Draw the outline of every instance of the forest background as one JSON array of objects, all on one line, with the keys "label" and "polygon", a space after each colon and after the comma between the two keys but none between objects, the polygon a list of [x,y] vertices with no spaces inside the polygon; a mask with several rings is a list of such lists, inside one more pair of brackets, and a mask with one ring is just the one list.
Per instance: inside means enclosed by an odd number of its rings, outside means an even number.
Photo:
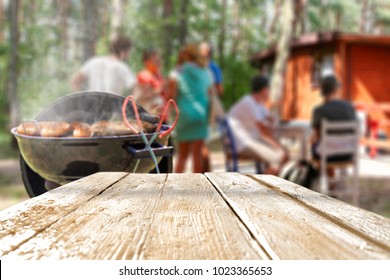
[{"label": "forest background", "polygon": [[[8,157],[12,151],[2,147],[8,146],[12,138],[8,130],[22,120],[32,119],[50,103],[59,97],[71,93],[69,80],[72,74],[84,61],[96,54],[106,54],[109,40],[120,33],[132,38],[133,46],[128,63],[135,73],[141,69],[141,54],[144,49],[154,48],[160,51],[163,63],[163,72],[165,76],[175,65],[178,51],[186,42],[208,41],[212,44],[214,51],[214,58],[223,70],[225,91],[222,100],[226,110],[248,90],[248,80],[257,71],[247,62],[252,55],[260,50],[277,44],[283,36],[289,35],[287,41],[304,34],[323,31],[336,31],[375,34],[388,34],[390,30],[390,0],[384,0],[191,0],[35,0],[0,0],[0,112],[0,157]],[[290,23],[285,20],[288,3],[293,11]],[[289,23],[291,28],[283,29]],[[288,29],[290,35],[284,33]]]}]

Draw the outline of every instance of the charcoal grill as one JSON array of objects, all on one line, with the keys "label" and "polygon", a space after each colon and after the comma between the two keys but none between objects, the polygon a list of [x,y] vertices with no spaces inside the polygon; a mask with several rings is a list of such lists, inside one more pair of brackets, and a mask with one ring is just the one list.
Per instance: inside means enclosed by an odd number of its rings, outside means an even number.
[{"label": "charcoal grill", "polygon": [[[86,138],[29,136],[18,134],[14,127],[11,131],[17,140],[20,152],[20,163],[23,182],[28,193],[31,197],[39,195],[50,189],[87,176],[96,172],[115,171],[146,173],[156,171],[154,163],[139,134],[114,136],[103,136]],[[52,121],[85,122],[91,124],[98,121],[107,120],[117,120],[121,118],[121,110],[125,97],[105,92],[92,92],[88,91],[67,95],[55,101],[36,117],[36,121]],[[157,137],[151,146],[156,156],[160,172],[165,173],[172,172],[172,161],[173,147],[168,143],[169,136]],[[151,123],[158,123],[158,117],[151,115],[138,105],[140,120]],[[134,118],[133,106],[128,106],[126,115],[130,118]],[[170,126],[163,125],[159,133],[166,131]],[[146,138],[150,139],[154,133],[145,133]],[[141,160],[134,171],[137,159]]]}]

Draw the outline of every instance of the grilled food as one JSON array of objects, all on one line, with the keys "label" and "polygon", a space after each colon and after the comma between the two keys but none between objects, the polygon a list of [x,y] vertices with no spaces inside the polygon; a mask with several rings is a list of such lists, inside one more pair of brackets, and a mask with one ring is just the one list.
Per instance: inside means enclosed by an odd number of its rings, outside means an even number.
[{"label": "grilled food", "polygon": [[[31,136],[54,137],[72,136],[76,138],[82,138],[102,136],[129,135],[135,134],[135,132],[131,129],[122,121],[99,121],[92,125],[82,122],[71,122],[73,123],[64,122],[44,121],[46,122],[28,121],[20,124],[16,129],[17,133]],[[142,121],[143,131],[147,133],[154,132],[156,129],[157,125]],[[135,120],[129,120],[130,124],[140,132],[140,128]]]},{"label": "grilled food", "polygon": [[78,138],[82,138],[91,137],[91,129],[89,124],[81,122],[73,122],[72,121],[71,126],[73,130],[73,137]]},{"label": "grilled food", "polygon": [[16,129],[17,133],[31,136],[54,137],[59,137],[68,135],[72,130],[70,124],[66,122],[60,122],[48,121],[42,122],[32,121],[28,121],[20,124]]},{"label": "grilled food", "polygon": [[30,136],[40,136],[40,126],[38,122],[36,121],[25,121],[27,122],[23,122],[16,128],[17,133]]},{"label": "grilled food", "polygon": [[49,121],[45,122],[39,122],[40,129],[40,133],[42,137],[59,137],[68,135],[72,130],[72,128],[70,124],[66,122],[58,122]]},{"label": "grilled food", "polygon": [[[99,121],[91,126],[92,137],[93,136],[103,136],[124,135],[131,135],[136,133],[131,129],[122,121]],[[145,122],[142,122],[142,124],[144,132],[151,132],[155,131],[156,127],[156,125]],[[129,120],[130,124],[139,131],[141,130],[135,120]]]}]

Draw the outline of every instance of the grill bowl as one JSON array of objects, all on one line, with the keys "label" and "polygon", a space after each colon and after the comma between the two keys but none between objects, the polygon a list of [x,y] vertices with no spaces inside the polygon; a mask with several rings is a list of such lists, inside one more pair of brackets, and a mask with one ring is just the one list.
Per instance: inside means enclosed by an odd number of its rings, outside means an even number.
[{"label": "grill bowl", "polygon": [[[17,140],[21,156],[20,160],[23,180],[26,188],[30,196],[36,196],[55,186],[61,185],[97,172],[113,172],[117,171],[147,173],[152,172],[155,167],[154,162],[147,151],[140,135],[103,136],[86,138],[62,137],[50,137],[30,136],[19,134],[14,127],[11,132]],[[38,121],[57,121],[94,123],[98,121],[120,120],[122,105],[126,98],[112,93],[87,91],[87,92],[72,93],[61,98],[52,103],[35,118]],[[161,172],[171,172],[173,147],[168,145],[169,135],[161,138],[157,137],[152,146],[158,162],[163,163],[163,167],[159,165]],[[158,123],[158,117],[148,114],[143,108],[138,106],[140,120],[151,123]],[[128,118],[134,118],[133,106],[128,106],[127,113]],[[163,125],[160,133],[169,129],[169,126]],[[148,139],[152,138],[153,133],[145,134]],[[138,158],[140,159],[137,169],[134,170]]]},{"label": "grill bowl", "polygon": [[[21,155],[31,169],[47,180],[61,185],[97,172],[112,171],[118,171],[133,172],[136,162],[134,155],[129,151],[129,147],[139,150],[143,149],[145,145],[139,135],[119,136],[113,136],[86,138],[58,137],[60,138],[48,137],[27,136],[16,133],[16,127],[11,130],[17,141]],[[140,173],[148,173],[155,167],[152,158],[146,157],[141,159],[136,171]],[[153,146],[166,146],[168,142],[168,137],[158,138],[153,142]],[[162,156],[157,156],[157,162],[161,160]],[[152,134],[145,134],[149,140]]]}]

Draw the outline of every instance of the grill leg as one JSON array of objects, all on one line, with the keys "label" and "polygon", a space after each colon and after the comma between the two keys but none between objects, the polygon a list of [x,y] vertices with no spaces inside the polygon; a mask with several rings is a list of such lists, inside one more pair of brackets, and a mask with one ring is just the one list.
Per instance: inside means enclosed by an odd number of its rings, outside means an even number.
[{"label": "grill leg", "polygon": [[[160,173],[172,173],[173,169],[173,159],[171,156],[167,156],[162,158],[158,165]],[[157,171],[154,167],[154,169],[149,172],[151,173],[157,173]]]},{"label": "grill leg", "polygon": [[29,167],[21,155],[20,157],[20,165],[22,176],[23,182],[26,190],[30,197],[34,197],[44,193],[48,190],[45,187],[45,180],[36,173]]}]

